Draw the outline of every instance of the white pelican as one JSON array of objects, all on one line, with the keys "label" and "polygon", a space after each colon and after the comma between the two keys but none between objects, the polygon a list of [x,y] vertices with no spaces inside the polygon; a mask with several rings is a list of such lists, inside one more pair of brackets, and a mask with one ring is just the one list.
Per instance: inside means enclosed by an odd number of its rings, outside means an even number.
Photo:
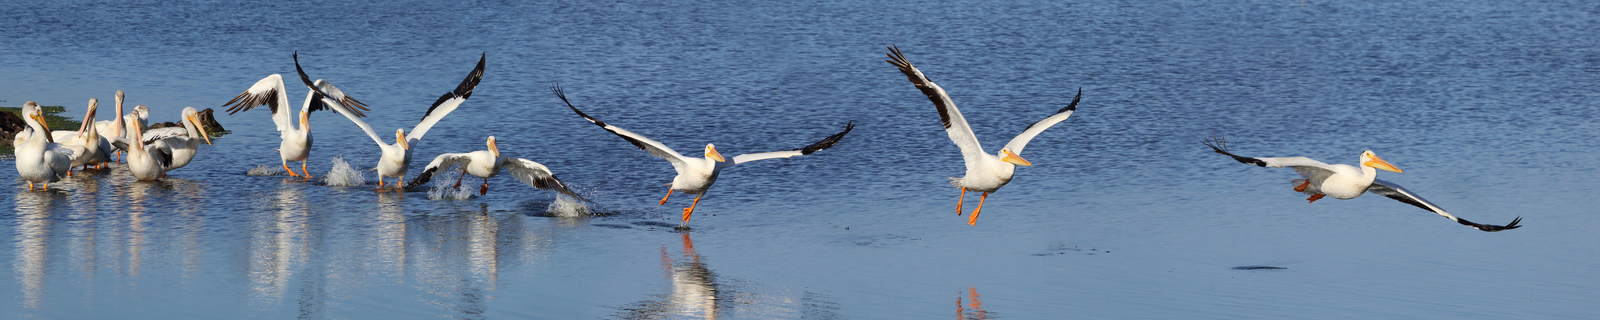
[{"label": "white pelican", "polygon": [[[111,161],[110,154],[113,148],[108,140],[102,138],[94,124],[97,111],[98,99],[91,98],[84,118],[77,131],[70,131],[60,130],[51,132],[53,139],[67,148],[73,150],[74,154],[73,167],[81,167],[85,168],[89,165],[101,165]],[[68,176],[72,175],[69,170]]]},{"label": "white pelican", "polygon": [[27,101],[24,105],[21,112],[25,121],[34,134],[30,135],[25,142],[15,148],[16,164],[19,176],[29,182],[29,190],[34,190],[34,182],[43,183],[42,189],[48,189],[48,183],[58,181],[70,170],[73,159],[73,151],[55,142],[37,104],[32,101]]},{"label": "white pelican", "polygon": [[[292,176],[297,176],[310,180],[311,176],[305,167],[313,140],[309,126],[309,113],[327,108],[327,103],[318,92],[345,106],[355,106],[351,111],[360,116],[366,116],[360,111],[369,110],[364,103],[343,94],[341,90],[320,79],[315,81],[312,86],[321,90],[310,90],[299,112],[299,128],[295,127],[291,120],[287,94],[281,75],[273,74],[260,80],[248,89],[222,106],[233,105],[227,110],[230,115],[262,105],[268,105],[282,140],[278,149],[284,169]],[[286,165],[290,161],[301,161],[303,176],[297,174]],[[294,57],[297,62],[297,52]]]},{"label": "white pelican", "polygon": [[514,178],[523,183],[538,189],[556,191],[588,202],[588,200],[567,188],[547,167],[531,160],[502,156],[497,147],[494,136],[489,136],[487,140],[488,149],[466,153],[447,153],[439,155],[426,166],[425,170],[413,180],[413,185],[419,185],[429,182],[432,176],[441,171],[448,171],[456,165],[462,166],[462,173],[455,185],[458,189],[460,185],[460,179],[469,174],[483,179],[483,183],[480,187],[480,195],[485,195],[488,189],[487,179],[496,175],[503,169],[509,171]]},{"label": "white pelican", "polygon": [[1305,157],[1258,158],[1242,157],[1229,152],[1224,140],[1219,138],[1201,141],[1218,153],[1229,156],[1238,162],[1260,166],[1277,168],[1288,167],[1294,169],[1303,179],[1292,179],[1295,191],[1309,194],[1308,203],[1329,196],[1338,199],[1353,199],[1367,192],[1376,193],[1435,213],[1461,224],[1485,231],[1492,232],[1519,228],[1520,216],[1505,226],[1479,224],[1457,217],[1395,183],[1376,179],[1377,169],[1400,173],[1401,170],[1377,156],[1370,150],[1363,151],[1359,158],[1359,167],[1343,164],[1327,164]]},{"label": "white pelican", "polygon": [[198,120],[197,111],[194,107],[185,107],[181,113],[183,127],[167,127],[147,130],[143,132],[142,141],[147,148],[161,148],[166,153],[171,155],[171,160],[163,166],[163,171],[171,171],[185,166],[196,156],[202,139],[207,145],[211,144],[206,127]]},{"label": "white pelican", "polygon": [[130,117],[124,115],[124,110],[123,105],[125,98],[124,91],[118,90],[115,95],[116,111],[116,115],[113,120],[104,120],[94,122],[95,128],[103,138],[108,140],[112,145],[113,154],[117,156],[118,164],[122,160],[119,153],[127,151],[123,148],[127,143],[127,137],[131,134],[125,131],[124,119]]},{"label": "white pelican", "polygon": [[1008,142],[997,154],[989,154],[984,151],[972,130],[945,90],[935,84],[909,62],[897,47],[890,47],[888,55],[891,59],[885,61],[896,66],[935,106],[949,137],[960,148],[967,169],[963,178],[951,178],[951,184],[961,189],[957,207],[958,215],[962,214],[963,195],[969,191],[982,192],[979,205],[969,218],[969,225],[974,225],[987,196],[1006,184],[1013,178],[1016,165],[1031,166],[1031,162],[1020,157],[1025,145],[1043,131],[1071,117],[1081,98],[1081,89],[1068,105],[1049,116],[1030,125],[1021,133]]},{"label": "white pelican", "polygon": [[752,161],[770,159],[786,158],[808,154],[831,147],[853,129],[853,122],[847,123],[847,127],[841,132],[804,147],[792,150],[744,154],[733,157],[733,161],[729,162],[709,143],[704,147],[704,158],[693,158],[682,155],[661,143],[636,133],[607,124],[580,111],[567,100],[558,85],[550,89],[577,114],[592,123],[624,139],[651,154],[669,161],[677,173],[670,185],[668,194],[658,203],[663,205],[674,191],[697,195],[691,206],[683,209],[682,217],[683,223],[687,224],[698,202],[716,180],[721,170],[727,167]]},{"label": "white pelican", "polygon": [[[444,94],[431,105],[420,122],[411,131],[409,138],[403,129],[397,129],[395,144],[385,144],[371,126],[346,110],[340,103],[328,103],[329,107],[333,108],[358,126],[374,140],[380,148],[381,156],[376,168],[379,176],[379,188],[383,189],[383,177],[396,177],[397,189],[404,190],[404,179],[412,159],[413,150],[428,131],[446,115],[454,110],[462,103],[468,99],[484,74],[486,53],[480,59],[474,70],[452,91]],[[310,86],[309,80],[296,60],[296,68],[302,80]]]},{"label": "white pelican", "polygon": [[164,173],[165,169],[172,160],[172,155],[167,148],[152,148],[138,142],[143,140],[144,126],[130,125],[132,134],[131,140],[135,142],[128,145],[127,168],[138,181],[153,181],[159,179]]}]

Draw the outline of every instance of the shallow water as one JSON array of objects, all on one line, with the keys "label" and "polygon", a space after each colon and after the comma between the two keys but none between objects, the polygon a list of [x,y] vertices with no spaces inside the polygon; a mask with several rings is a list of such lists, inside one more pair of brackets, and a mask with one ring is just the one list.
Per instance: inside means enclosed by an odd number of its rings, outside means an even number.
[{"label": "shallow water", "polygon": [[[796,318],[847,319],[1014,318],[1592,318],[1600,316],[1600,233],[1595,233],[1600,145],[1595,85],[1600,79],[1600,6],[1588,2],[1338,3],[1313,1],[1036,3],[840,1],[797,4],[664,2],[283,4],[264,1],[174,4],[74,2],[0,5],[0,106],[33,100],[81,114],[87,99],[126,90],[130,105],[149,104],[156,119],[173,119],[184,106],[216,108],[268,73],[292,75],[295,50],[311,77],[326,79],[375,108],[368,119],[380,132],[411,124],[487,52],[487,72],[472,98],[416,146],[418,157],[483,149],[486,136],[495,135],[502,152],[545,164],[595,202],[595,217],[559,217],[555,195],[497,176],[486,196],[432,200],[428,191],[375,193],[376,180],[347,188],[246,174],[258,166],[278,171],[277,136],[264,110],[218,116],[229,133],[164,182],[135,182],[123,169],[80,175],[44,191],[28,191],[12,170],[0,170],[15,192],[0,192],[16,209],[0,212],[0,275],[0,318],[415,318]],[[1084,91],[1078,114],[1032,141],[1024,156],[1035,163],[988,200],[976,227],[953,213],[957,191],[946,183],[963,169],[930,104],[882,56],[892,43],[951,94],[990,150]],[[1496,234],[1476,231],[1377,195],[1307,204],[1288,184],[1292,171],[1245,166],[1213,153],[1197,141],[1212,134],[1225,135],[1237,153],[1254,156],[1304,156],[1346,164],[1368,148],[1406,172],[1379,174],[1474,222],[1500,224],[1520,215],[1526,227]],[[801,147],[855,120],[858,127],[835,148],[802,157],[729,168],[699,205],[689,233],[674,230],[684,194],[658,207],[671,167],[573,115],[545,89],[557,82],[584,112],[687,151],[712,142],[728,155]],[[315,113],[312,173],[325,176],[336,156],[365,171],[379,156],[367,137],[338,114]],[[289,83],[294,104],[305,91]]]}]

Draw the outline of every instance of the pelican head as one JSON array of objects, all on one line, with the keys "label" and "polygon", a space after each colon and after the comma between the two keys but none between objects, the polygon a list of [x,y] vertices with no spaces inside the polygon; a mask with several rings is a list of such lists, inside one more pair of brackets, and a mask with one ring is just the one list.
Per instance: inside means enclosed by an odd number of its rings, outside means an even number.
[{"label": "pelican head", "polygon": [[396,140],[398,145],[401,145],[402,149],[409,150],[409,146],[406,141],[405,134],[403,129],[396,129]]},{"label": "pelican head", "polygon": [[85,118],[80,125],[80,128],[77,133],[81,136],[86,133],[88,128],[92,128],[97,108],[98,102],[97,98],[90,98]]},{"label": "pelican head", "polygon": [[494,136],[489,136],[487,140],[488,149],[492,152],[495,157],[499,157],[500,153],[498,149],[496,144],[496,140]]},{"label": "pelican head", "polygon": [[1030,166],[1033,164],[1027,160],[1022,158],[1014,152],[1008,148],[1000,150],[1002,156],[1001,160],[1005,162],[1015,164],[1015,165]]},{"label": "pelican head", "polygon": [[28,114],[24,115],[30,118],[43,129],[33,133],[37,136],[41,134],[45,138],[47,142],[54,142],[52,137],[51,130],[42,115],[42,112],[37,104],[32,101],[26,102],[23,111]]},{"label": "pelican head", "polygon": [[717,152],[713,144],[708,144],[705,148],[705,157],[719,162],[726,162],[725,158],[721,154]]},{"label": "pelican head", "polygon": [[1368,150],[1361,153],[1360,164],[1367,167],[1371,167],[1387,171],[1395,172],[1399,173],[1404,172],[1391,164],[1375,155],[1372,151]]},{"label": "pelican head", "polygon": [[194,125],[208,145],[212,144],[209,139],[209,135],[206,128],[201,121],[198,120],[197,111],[192,107],[186,107],[183,111],[183,117]]}]

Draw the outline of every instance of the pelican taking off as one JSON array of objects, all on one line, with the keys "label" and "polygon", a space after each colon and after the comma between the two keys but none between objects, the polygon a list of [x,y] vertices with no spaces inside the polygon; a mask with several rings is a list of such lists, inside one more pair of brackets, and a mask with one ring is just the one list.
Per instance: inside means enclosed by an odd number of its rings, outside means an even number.
[{"label": "pelican taking off", "polygon": [[[404,178],[407,173],[414,149],[427,132],[446,115],[454,110],[471,96],[475,87],[480,81],[484,73],[486,53],[480,59],[474,70],[452,91],[444,94],[431,105],[420,122],[412,129],[409,138],[403,129],[396,129],[396,142],[392,144],[384,143],[372,127],[344,108],[341,103],[329,103],[328,105],[357,125],[375,141],[381,150],[381,156],[376,168],[379,176],[379,189],[383,187],[383,177],[396,177],[397,189],[404,189]],[[302,80],[310,84],[308,79],[296,60],[296,68]]]},{"label": "pelican taking off", "polygon": [[1504,226],[1480,224],[1456,217],[1430,202],[1394,183],[1376,179],[1376,170],[1380,169],[1398,173],[1402,171],[1379,157],[1369,150],[1362,152],[1359,158],[1359,167],[1343,164],[1327,164],[1305,157],[1258,158],[1242,157],[1229,152],[1224,139],[1214,138],[1201,141],[1217,153],[1229,156],[1238,162],[1260,166],[1277,168],[1288,167],[1294,169],[1303,178],[1291,180],[1295,191],[1309,194],[1308,202],[1313,202],[1327,195],[1337,199],[1353,199],[1367,192],[1376,193],[1435,213],[1463,225],[1490,232],[1519,228],[1520,216]]},{"label": "pelican taking off", "polygon": [[48,183],[58,181],[71,169],[73,158],[73,151],[55,142],[37,104],[33,101],[27,101],[21,110],[24,120],[34,134],[15,148],[16,166],[20,177],[29,182],[29,189],[34,191],[34,182],[44,183],[42,189],[48,189]]},{"label": "pelican taking off", "polygon": [[488,189],[487,179],[496,175],[503,169],[509,171],[514,178],[523,183],[538,189],[556,191],[584,201],[588,200],[569,189],[565,184],[555,177],[547,167],[531,160],[502,156],[497,146],[495,136],[489,136],[486,143],[489,149],[467,153],[448,153],[437,156],[413,181],[413,186],[427,183],[436,172],[449,170],[456,165],[462,166],[462,173],[453,188],[460,188],[460,179],[469,174],[484,179],[480,189],[480,195],[485,195]]},{"label": "pelican taking off", "polygon": [[831,147],[853,129],[853,122],[847,123],[847,127],[841,132],[804,147],[792,150],[744,154],[733,157],[733,161],[729,162],[709,143],[704,147],[704,158],[686,157],[661,143],[641,135],[606,123],[580,111],[567,100],[558,85],[550,89],[577,114],[592,123],[608,131],[621,137],[646,152],[669,161],[677,173],[666,196],[658,203],[663,205],[674,191],[697,195],[690,207],[683,209],[682,217],[683,223],[687,224],[699,200],[716,180],[722,169],[734,165],[757,160],[785,158],[809,154]]},{"label": "pelican taking off", "polygon": [[[274,122],[282,140],[278,149],[284,169],[292,176],[300,176],[287,166],[287,161],[297,161],[302,162],[303,179],[311,179],[306,163],[313,140],[309,126],[309,113],[327,108],[324,96],[346,106],[352,106],[359,110],[350,110],[358,116],[366,116],[360,111],[369,110],[364,103],[343,94],[341,90],[329,83],[320,79],[306,86],[313,89],[308,93],[299,113],[299,128],[295,127],[291,119],[287,95],[281,75],[273,74],[260,80],[248,89],[223,105],[225,107],[232,105],[227,111],[230,115],[266,104],[272,113]],[[297,65],[297,52],[294,56]]]},{"label": "pelican taking off", "polygon": [[1031,166],[1031,162],[1020,157],[1023,149],[1029,141],[1050,127],[1069,118],[1073,113],[1081,98],[1082,88],[1068,105],[1049,116],[1030,125],[1003,147],[998,154],[990,154],[984,151],[972,130],[945,90],[935,84],[909,62],[897,47],[890,47],[888,55],[890,59],[885,61],[897,67],[935,106],[949,137],[961,150],[966,168],[966,174],[960,178],[951,178],[951,184],[961,189],[957,207],[958,215],[962,214],[963,195],[968,191],[982,192],[979,205],[969,218],[969,225],[974,225],[987,196],[1008,183],[1013,177],[1016,165]]}]

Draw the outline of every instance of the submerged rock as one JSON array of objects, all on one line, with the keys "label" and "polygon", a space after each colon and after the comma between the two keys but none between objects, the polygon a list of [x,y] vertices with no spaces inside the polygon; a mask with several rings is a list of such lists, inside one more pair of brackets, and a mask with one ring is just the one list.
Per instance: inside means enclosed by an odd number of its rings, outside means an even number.
[{"label": "submerged rock", "polygon": [[[213,115],[213,109],[207,108],[196,113],[197,120],[204,125],[210,135],[214,137],[228,133],[227,130],[218,123]],[[148,128],[153,129],[168,127],[183,127],[182,123],[176,122],[163,122],[159,123],[151,123]]]}]

